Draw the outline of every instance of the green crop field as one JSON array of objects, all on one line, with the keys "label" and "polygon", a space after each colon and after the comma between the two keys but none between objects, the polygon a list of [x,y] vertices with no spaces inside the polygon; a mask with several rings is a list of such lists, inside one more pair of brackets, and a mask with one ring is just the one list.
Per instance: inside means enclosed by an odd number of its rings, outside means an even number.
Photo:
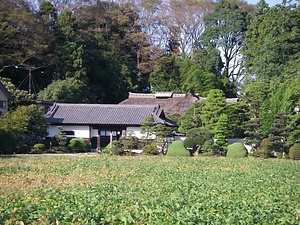
[{"label": "green crop field", "polygon": [[79,155],[77,156],[21,156],[9,158],[0,158],[0,224],[185,224],[289,224],[300,224],[300,161],[287,160],[246,158],[233,160],[223,157],[215,158],[193,157],[139,156],[125,156]]}]

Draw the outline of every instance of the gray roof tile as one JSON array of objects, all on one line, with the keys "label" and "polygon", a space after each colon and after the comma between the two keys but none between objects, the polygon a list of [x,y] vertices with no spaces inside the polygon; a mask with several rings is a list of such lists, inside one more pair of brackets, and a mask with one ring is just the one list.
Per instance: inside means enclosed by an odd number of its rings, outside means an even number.
[{"label": "gray roof tile", "polygon": [[165,123],[169,125],[177,125],[172,121],[168,120],[164,115],[163,111],[159,105],[125,105],[103,104],[71,104],[55,103],[48,112],[45,116],[47,122],[55,124],[88,124],[111,125],[140,125],[144,120],[148,116],[153,115],[156,123]]}]

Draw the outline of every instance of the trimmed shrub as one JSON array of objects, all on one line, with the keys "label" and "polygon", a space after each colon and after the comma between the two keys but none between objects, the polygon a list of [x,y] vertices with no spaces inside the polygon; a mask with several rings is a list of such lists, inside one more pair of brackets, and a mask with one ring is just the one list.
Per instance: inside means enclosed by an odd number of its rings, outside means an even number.
[{"label": "trimmed shrub", "polygon": [[300,160],[300,143],[295,143],[289,150],[289,158],[295,160]]},{"label": "trimmed shrub", "polygon": [[31,150],[30,153],[33,154],[40,154],[45,153],[46,149],[46,146],[45,145],[40,143],[41,144],[35,144]]},{"label": "trimmed shrub", "polygon": [[183,141],[184,147],[188,149],[189,148],[194,148],[195,144],[195,143],[194,139],[190,138],[187,138]]},{"label": "trimmed shrub", "polygon": [[110,154],[110,148],[111,150],[110,146],[110,142],[101,152],[106,154]]},{"label": "trimmed shrub", "polygon": [[237,142],[232,144],[231,143],[228,147],[228,150],[226,156],[226,157],[231,158],[242,158],[247,157],[247,153],[248,154],[246,147],[241,143]]},{"label": "trimmed shrub", "polygon": [[258,151],[260,156],[264,158],[269,158],[271,154],[270,148],[271,146],[270,139],[268,138],[264,138],[261,143],[260,146],[261,147],[256,150]]},{"label": "trimmed shrub", "polygon": [[169,156],[190,156],[190,152],[184,147],[183,141],[177,140],[179,141],[175,141],[170,145],[166,155]]},{"label": "trimmed shrub", "polygon": [[85,152],[89,151],[90,147],[88,143],[83,139],[76,138],[72,138],[74,139],[71,139],[69,144],[68,147],[69,152],[74,152],[76,153]]},{"label": "trimmed shrub", "polygon": [[122,143],[120,141],[114,140],[112,142],[112,148],[110,148],[110,153],[113,155],[122,155],[124,153],[124,149]]},{"label": "trimmed shrub", "polygon": [[205,141],[201,149],[201,152],[206,153],[210,153],[212,154],[206,154],[209,155],[214,155],[215,149],[214,143],[213,139],[209,139]]},{"label": "trimmed shrub", "polygon": [[148,145],[144,146],[142,150],[143,150],[143,154],[150,155],[154,155],[158,153],[157,148],[151,145]]},{"label": "trimmed shrub", "polygon": [[124,153],[124,149],[122,148],[117,147],[113,146],[110,150],[112,155],[122,155]]}]

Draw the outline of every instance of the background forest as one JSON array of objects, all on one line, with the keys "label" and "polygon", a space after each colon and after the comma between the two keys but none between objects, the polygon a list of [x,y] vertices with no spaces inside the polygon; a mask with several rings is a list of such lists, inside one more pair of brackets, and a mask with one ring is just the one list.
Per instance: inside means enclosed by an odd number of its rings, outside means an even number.
[{"label": "background forest", "polygon": [[[271,7],[263,0],[255,5],[250,5],[240,0],[222,0],[218,1],[204,0],[120,0],[110,1],[88,0],[0,0],[0,78],[15,98],[11,105],[11,110],[24,105],[29,105],[32,100],[41,100],[74,103],[118,103],[126,98],[129,92],[144,92],[171,91],[175,93],[190,93],[207,98],[206,102],[197,104],[178,120],[180,131],[185,133],[192,128],[221,129],[226,123],[227,130],[226,137],[246,137],[246,141],[255,148],[265,143],[273,149],[283,152],[296,143],[300,142],[300,97],[299,73],[300,65],[300,10],[296,2],[285,0],[280,4]],[[239,102],[235,104],[226,103],[225,97],[239,97]]]}]

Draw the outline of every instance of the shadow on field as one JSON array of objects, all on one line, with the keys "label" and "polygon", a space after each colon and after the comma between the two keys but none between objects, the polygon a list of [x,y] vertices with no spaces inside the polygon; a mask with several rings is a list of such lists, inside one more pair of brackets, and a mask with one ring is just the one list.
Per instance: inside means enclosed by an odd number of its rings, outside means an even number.
[{"label": "shadow on field", "polygon": [[0,158],[15,158],[19,156],[15,154],[9,154],[7,155],[0,155]]}]

